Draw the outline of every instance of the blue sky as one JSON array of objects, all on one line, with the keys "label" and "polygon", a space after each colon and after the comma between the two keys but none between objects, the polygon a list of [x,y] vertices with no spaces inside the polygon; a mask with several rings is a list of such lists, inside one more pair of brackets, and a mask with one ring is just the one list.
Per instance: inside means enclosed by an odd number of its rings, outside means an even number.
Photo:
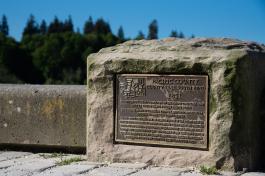
[{"label": "blue sky", "polygon": [[113,32],[116,34],[120,25],[122,24],[126,37],[135,37],[140,29],[147,34],[149,24],[153,19],[157,19],[159,26],[159,38],[163,38],[168,36],[171,30],[183,31],[188,38],[192,33],[197,37],[228,37],[265,43],[265,0],[130,0],[69,0],[1,0],[0,5],[0,15],[5,14],[8,18],[10,30],[10,35],[19,40],[24,27],[30,14],[33,14],[39,23],[43,19],[50,23],[56,14],[62,21],[71,15],[76,29],[78,27],[82,31],[84,22],[91,16],[95,19],[102,17],[110,23]]}]

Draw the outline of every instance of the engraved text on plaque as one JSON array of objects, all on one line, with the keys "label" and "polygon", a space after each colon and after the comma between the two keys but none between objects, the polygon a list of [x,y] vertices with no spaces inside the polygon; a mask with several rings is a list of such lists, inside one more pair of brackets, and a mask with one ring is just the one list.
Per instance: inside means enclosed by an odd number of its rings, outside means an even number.
[{"label": "engraved text on plaque", "polygon": [[208,76],[202,75],[167,75],[145,74],[122,74],[117,75],[116,86],[116,106],[115,129],[115,141],[117,142],[159,145],[182,147],[189,147],[201,149],[207,149],[207,136],[208,138],[207,120],[208,80]]}]

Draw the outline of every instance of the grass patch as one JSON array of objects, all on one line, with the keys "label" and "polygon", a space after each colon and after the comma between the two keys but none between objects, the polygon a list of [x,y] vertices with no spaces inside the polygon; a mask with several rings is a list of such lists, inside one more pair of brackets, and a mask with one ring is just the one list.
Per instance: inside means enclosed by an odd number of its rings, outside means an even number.
[{"label": "grass patch", "polygon": [[216,167],[213,166],[213,167],[200,166],[200,172],[204,175],[213,175],[218,174]]},{"label": "grass patch", "polygon": [[64,165],[68,165],[74,162],[77,162],[85,160],[80,157],[72,157],[74,158],[64,159],[61,158],[61,159],[62,160],[55,163],[60,166]]}]

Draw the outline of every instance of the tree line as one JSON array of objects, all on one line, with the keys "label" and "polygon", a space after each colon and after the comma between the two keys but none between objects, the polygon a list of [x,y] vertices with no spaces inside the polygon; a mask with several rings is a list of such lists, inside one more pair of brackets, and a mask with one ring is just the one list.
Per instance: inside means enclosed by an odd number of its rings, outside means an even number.
[{"label": "tree line", "polygon": [[[102,48],[115,45],[131,39],[125,37],[125,36],[122,26],[120,26],[116,34],[113,33],[109,24],[102,17],[94,21],[91,16],[86,20],[82,31],[79,29],[75,30],[71,16],[70,16],[64,21],[55,16],[53,20],[49,24],[43,19],[39,24],[33,15],[30,15],[23,30],[21,41],[17,41],[9,35],[9,29],[7,17],[4,14],[0,20],[0,83],[19,83],[42,84],[86,84],[86,57],[90,54],[98,51]],[[148,27],[148,33],[146,37],[143,32],[139,31],[137,36],[133,39],[137,40],[146,39],[158,39],[158,24],[157,20],[153,20]],[[169,36],[173,37],[184,38],[184,34],[175,30],[172,30]]]}]

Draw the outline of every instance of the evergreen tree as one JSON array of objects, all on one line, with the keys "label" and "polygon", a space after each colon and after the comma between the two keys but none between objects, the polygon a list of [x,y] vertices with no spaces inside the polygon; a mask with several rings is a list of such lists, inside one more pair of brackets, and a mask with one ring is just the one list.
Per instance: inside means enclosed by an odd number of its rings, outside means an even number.
[{"label": "evergreen tree", "polygon": [[93,32],[94,28],[94,24],[91,15],[89,18],[85,23],[83,32],[85,33],[83,34],[88,34],[92,32]]},{"label": "evergreen tree", "polygon": [[178,37],[181,38],[185,38],[184,33],[182,32],[180,32]]},{"label": "evergreen tree", "polygon": [[136,36],[135,40],[140,40],[145,39],[145,37],[142,31],[139,31],[137,36]]},{"label": "evergreen tree", "polygon": [[[94,23],[91,16],[86,22],[84,26],[84,35],[80,34],[78,29],[75,31],[71,16],[64,21],[60,21],[56,16],[50,24],[47,24],[43,19],[39,26],[35,20],[34,16],[30,15],[23,32],[23,37],[21,42],[16,42],[13,38],[6,36],[8,33],[8,26],[6,17],[3,16],[0,20],[0,83],[27,83],[50,84],[81,84],[85,83],[86,77],[86,58],[88,54],[95,52],[104,47],[112,46],[127,39],[125,39],[123,28],[120,26],[116,35],[113,34],[109,24],[101,18]],[[148,39],[153,39],[158,38],[158,25],[156,20],[154,20],[150,23],[149,28]],[[184,33],[171,30],[171,36],[184,38]],[[147,38],[142,31],[139,31],[135,39],[138,40]],[[35,34],[43,34],[41,35],[33,35]]]},{"label": "evergreen tree", "polygon": [[122,26],[120,26],[118,30],[118,31],[117,35],[120,41],[124,41],[125,40],[124,33]]},{"label": "evergreen tree", "polygon": [[64,22],[62,31],[65,32],[74,32],[74,28],[71,16],[69,16],[67,20],[64,21],[66,22]]},{"label": "evergreen tree", "polygon": [[0,24],[0,32],[4,34],[6,37],[9,33],[9,29],[8,25],[7,18],[4,14],[2,17],[2,20]]},{"label": "evergreen tree", "polygon": [[54,19],[50,24],[48,28],[48,32],[49,34],[54,33],[59,33],[63,31],[64,24],[60,21],[59,20],[55,15]]},{"label": "evergreen tree", "polygon": [[5,34],[0,33],[0,44],[1,42],[0,49],[0,82],[11,83],[20,83],[24,82],[29,83],[41,83],[41,78],[33,64],[30,54],[27,50],[19,46],[19,43],[17,42],[12,38],[4,35]]},{"label": "evergreen tree", "polygon": [[156,20],[154,20],[150,23],[149,27],[149,31],[148,36],[147,38],[150,39],[157,39],[158,37],[158,24]]},{"label": "evergreen tree", "polygon": [[195,38],[195,35],[193,33],[190,38]]},{"label": "evergreen tree", "polygon": [[178,38],[178,34],[176,30],[172,30],[170,36],[171,37],[173,37]]},{"label": "evergreen tree", "polygon": [[97,20],[95,24],[94,31],[95,32],[98,34],[106,34],[111,33],[111,30],[109,24],[106,22],[101,18]]},{"label": "evergreen tree", "polygon": [[42,20],[40,27],[40,33],[42,34],[46,34],[47,32],[47,25],[45,21],[46,20]]},{"label": "evergreen tree", "polygon": [[39,28],[37,22],[35,21],[35,17],[32,15],[31,14],[27,22],[26,27],[25,27],[23,32],[23,36],[36,34],[39,33]]}]

